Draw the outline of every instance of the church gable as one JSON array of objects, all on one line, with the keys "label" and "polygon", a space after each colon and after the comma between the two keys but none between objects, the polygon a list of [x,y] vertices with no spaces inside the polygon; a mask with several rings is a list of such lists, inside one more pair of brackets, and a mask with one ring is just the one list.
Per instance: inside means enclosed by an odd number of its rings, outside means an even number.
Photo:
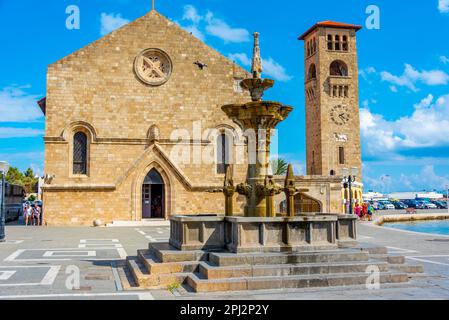
[{"label": "church gable", "polygon": [[[182,123],[192,122],[197,119],[208,120],[212,127],[229,121],[220,109],[222,104],[247,101],[248,95],[236,89],[236,82],[249,74],[231,61],[155,11],[144,16],[51,65],[48,70],[47,99],[48,127],[47,135],[56,135],[60,128],[70,122],[82,120],[92,124],[103,135],[114,136],[119,132],[126,133],[136,138],[143,137],[151,124],[163,122],[167,125],[161,127],[162,132],[175,129]],[[115,121],[115,126],[111,127],[110,121]]]}]

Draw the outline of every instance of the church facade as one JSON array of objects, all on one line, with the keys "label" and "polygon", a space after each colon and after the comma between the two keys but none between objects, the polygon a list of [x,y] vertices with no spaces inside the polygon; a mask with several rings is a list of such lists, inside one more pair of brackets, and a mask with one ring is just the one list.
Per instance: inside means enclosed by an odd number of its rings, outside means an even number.
[{"label": "church facade", "polygon": [[[223,185],[226,164],[233,163],[234,181],[238,183],[245,181],[247,164],[245,157],[247,145],[240,129],[221,110],[222,105],[250,101],[249,93],[242,90],[239,84],[242,79],[252,75],[157,12],[153,11],[48,67],[46,98],[38,102],[46,115],[45,150],[45,183],[43,188],[44,220],[49,225],[92,225],[93,221],[99,219],[105,223],[116,221],[140,221],[144,219],[167,219],[174,214],[224,214],[224,198],[222,194],[212,192]],[[299,187],[306,188],[310,191],[299,196],[303,210],[341,213],[341,178],[324,175],[297,177]],[[235,212],[242,212],[243,199],[236,196]]]}]

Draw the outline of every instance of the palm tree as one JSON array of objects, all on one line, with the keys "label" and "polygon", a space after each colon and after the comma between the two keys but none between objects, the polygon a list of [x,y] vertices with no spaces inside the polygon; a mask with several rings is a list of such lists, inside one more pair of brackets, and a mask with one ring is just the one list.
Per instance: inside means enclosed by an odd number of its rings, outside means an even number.
[{"label": "palm tree", "polygon": [[280,175],[278,176],[285,175],[287,172],[288,168],[288,164],[284,159],[278,158],[279,159],[274,159],[271,161],[271,165],[273,172],[274,175]]}]

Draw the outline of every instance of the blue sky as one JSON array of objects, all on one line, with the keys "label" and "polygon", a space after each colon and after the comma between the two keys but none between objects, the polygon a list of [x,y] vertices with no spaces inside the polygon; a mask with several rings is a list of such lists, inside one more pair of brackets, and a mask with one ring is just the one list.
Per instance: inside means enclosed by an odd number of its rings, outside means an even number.
[{"label": "blue sky", "polygon": [[[408,1],[398,0],[347,0],[343,1],[323,0],[319,1],[263,0],[256,2],[225,0],[156,0],[157,10],[201,38],[209,45],[246,67],[252,48],[251,33],[258,30],[261,34],[261,44],[266,76],[277,79],[275,87],[266,94],[266,98],[280,101],[296,108],[288,120],[280,125],[280,154],[296,165],[297,172],[303,170],[305,159],[305,127],[303,81],[303,44],[296,38],[317,21],[333,20],[364,25],[367,19],[366,8],[373,4],[380,8],[380,30],[370,30],[365,28],[358,33],[361,123],[364,167],[364,182],[367,188],[384,192],[431,189],[443,189],[449,182],[449,44],[446,37],[449,26],[449,0]],[[30,166],[42,174],[44,145],[42,140],[45,122],[35,102],[45,96],[47,65],[86,45],[130,20],[140,17],[151,9],[151,0],[57,0],[43,2],[35,0],[0,0],[0,29],[2,40],[0,54],[0,157],[23,170]],[[80,8],[80,30],[66,29],[66,9],[71,4]]]}]

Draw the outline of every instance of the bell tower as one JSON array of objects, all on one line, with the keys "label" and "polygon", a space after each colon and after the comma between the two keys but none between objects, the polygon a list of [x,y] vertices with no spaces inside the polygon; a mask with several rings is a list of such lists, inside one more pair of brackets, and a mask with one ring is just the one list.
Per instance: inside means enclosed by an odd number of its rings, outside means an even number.
[{"label": "bell tower", "polygon": [[[356,32],[363,27],[355,25],[328,21],[324,21],[316,24],[299,38],[304,41],[305,69],[306,126],[307,175],[342,175],[343,168],[358,168],[360,173],[362,168],[361,153],[358,84],[358,70],[356,36]],[[361,174],[357,178],[361,182]]]}]

